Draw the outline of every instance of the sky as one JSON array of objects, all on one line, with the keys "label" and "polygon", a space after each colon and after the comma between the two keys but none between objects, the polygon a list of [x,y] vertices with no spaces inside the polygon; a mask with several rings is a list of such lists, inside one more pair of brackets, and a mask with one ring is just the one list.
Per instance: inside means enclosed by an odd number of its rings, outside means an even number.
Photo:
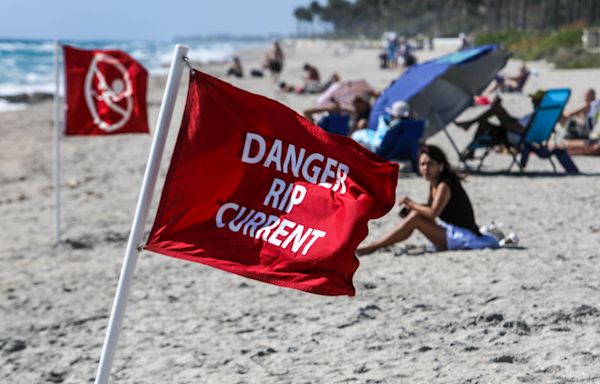
[{"label": "sky", "polygon": [[170,41],[177,37],[224,33],[235,35],[245,35],[290,34],[296,31],[296,21],[292,13],[297,6],[307,6],[311,0],[147,0],[143,1],[125,0],[0,0],[0,38],[62,39],[77,40],[102,39],[147,40]]}]

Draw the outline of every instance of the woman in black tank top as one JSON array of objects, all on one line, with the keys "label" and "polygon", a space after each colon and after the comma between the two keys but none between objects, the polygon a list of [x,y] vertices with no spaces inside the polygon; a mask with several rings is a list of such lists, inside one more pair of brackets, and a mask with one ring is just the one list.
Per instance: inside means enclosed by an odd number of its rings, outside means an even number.
[{"label": "woman in black tank top", "polygon": [[[475,221],[472,205],[462,185],[460,177],[451,168],[443,151],[438,147],[431,145],[426,145],[421,148],[419,159],[419,169],[424,179],[430,182],[430,191],[427,205],[416,203],[408,197],[400,198],[399,203],[407,208],[409,212],[394,230],[383,237],[368,245],[360,246],[357,250],[357,255],[364,255],[386,246],[406,240],[416,229],[425,235],[433,244],[437,250],[445,250],[449,248],[448,242],[452,240],[447,228],[452,227],[451,231],[459,230],[473,237],[481,236]],[[455,249],[451,243],[450,249]]]}]

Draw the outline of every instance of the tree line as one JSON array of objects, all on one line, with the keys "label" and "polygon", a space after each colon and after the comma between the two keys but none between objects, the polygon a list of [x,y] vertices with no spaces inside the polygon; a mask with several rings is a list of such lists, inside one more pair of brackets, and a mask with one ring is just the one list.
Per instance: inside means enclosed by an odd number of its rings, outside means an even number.
[{"label": "tree line", "polygon": [[420,33],[436,36],[452,36],[462,32],[483,32],[487,33],[511,30],[532,31],[552,31],[573,23],[582,23],[596,27],[600,22],[600,0],[354,0],[329,0],[323,5],[315,0],[305,6],[296,8],[294,13],[297,23],[297,31],[299,35],[318,35],[354,37],[364,36],[370,38],[379,37],[385,31],[396,31],[403,34],[412,35]]}]

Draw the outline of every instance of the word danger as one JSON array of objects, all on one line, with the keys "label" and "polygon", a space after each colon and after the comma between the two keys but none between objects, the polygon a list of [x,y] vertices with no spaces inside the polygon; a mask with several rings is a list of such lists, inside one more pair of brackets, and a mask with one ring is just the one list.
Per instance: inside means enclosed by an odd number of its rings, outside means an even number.
[{"label": "word danger", "polygon": [[298,148],[293,144],[284,145],[281,140],[276,138],[269,149],[265,139],[259,134],[248,132],[246,136],[241,161],[248,164],[260,164],[265,168],[274,167],[279,172],[286,174],[290,173],[297,178],[301,178],[312,184],[316,184],[322,187],[344,194],[347,190],[345,182],[350,170],[348,166],[332,158],[326,157],[319,153],[309,153],[303,148]]}]

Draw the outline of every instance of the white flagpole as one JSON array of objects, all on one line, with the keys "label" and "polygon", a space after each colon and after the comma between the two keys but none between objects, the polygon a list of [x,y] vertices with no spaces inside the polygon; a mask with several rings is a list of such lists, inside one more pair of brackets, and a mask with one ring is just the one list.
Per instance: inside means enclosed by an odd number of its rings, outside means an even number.
[{"label": "white flagpole", "polygon": [[185,64],[184,59],[188,50],[187,46],[176,45],[158,118],[156,129],[151,147],[143,181],[134,217],[119,281],[98,368],[95,384],[104,384],[108,383],[112,363],[117,344],[129,292],[134,273],[139,251],[137,247],[140,243],[143,236],[148,213],[159,171],[161,160],[176,99],[183,68]]},{"label": "white flagpole", "polygon": [[54,217],[55,239],[55,243],[59,244],[61,235],[60,220],[60,152],[59,148],[61,135],[62,135],[60,123],[60,105],[59,98],[60,76],[59,58],[61,45],[58,41],[54,41],[54,67],[55,71],[54,76],[54,81],[55,85],[54,90],[54,141],[53,177],[54,193]]}]

